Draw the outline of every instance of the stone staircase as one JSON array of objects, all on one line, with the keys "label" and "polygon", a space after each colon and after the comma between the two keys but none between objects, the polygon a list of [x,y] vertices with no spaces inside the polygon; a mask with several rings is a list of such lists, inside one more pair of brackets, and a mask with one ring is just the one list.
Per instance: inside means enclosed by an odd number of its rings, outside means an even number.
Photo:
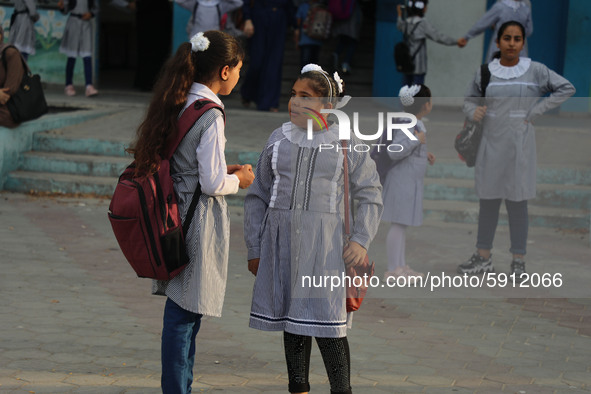
[{"label": "stone staircase", "polygon": [[51,132],[38,132],[33,137],[33,150],[22,154],[19,159],[18,170],[9,173],[4,186],[6,190],[22,192],[38,192],[68,194],[92,194],[102,196],[111,195],[115,187],[119,175],[127,165],[131,163],[132,159],[124,154],[125,144],[119,141],[99,141],[86,138],[67,138]]},{"label": "stone staircase", "polygon": [[[22,155],[19,160],[18,170],[9,173],[5,185],[6,190],[21,192],[37,192],[79,194],[109,195],[113,192],[118,176],[132,159],[124,153],[125,142],[117,141],[101,141],[63,136],[50,132],[41,132],[34,135],[33,150]],[[530,225],[587,232],[590,226],[591,186],[591,169],[556,169],[550,168],[538,170],[537,198],[529,202]],[[457,161],[441,162],[436,166],[429,167],[425,181],[424,205],[425,217],[443,221],[454,222],[476,223],[478,218],[478,200],[473,189],[473,170]],[[227,161],[256,164],[259,152],[244,152],[228,151]],[[231,205],[241,205],[246,192],[242,190],[238,194],[227,198]],[[501,208],[501,224],[507,224],[505,209]]]}]

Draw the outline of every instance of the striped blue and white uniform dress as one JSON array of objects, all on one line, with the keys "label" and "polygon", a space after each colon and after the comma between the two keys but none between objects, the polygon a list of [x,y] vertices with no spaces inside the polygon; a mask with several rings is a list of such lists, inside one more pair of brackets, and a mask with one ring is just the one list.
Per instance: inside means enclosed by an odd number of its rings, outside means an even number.
[{"label": "striped blue and white uniform dress", "polygon": [[[248,259],[261,258],[254,286],[250,320],[250,327],[267,331],[286,331],[294,334],[321,337],[346,337],[347,320],[345,287],[331,289],[330,285],[318,287],[303,285],[302,278],[309,277],[342,276],[344,272],[343,249],[343,205],[344,192],[343,153],[339,150],[338,127],[333,125],[326,129],[313,133],[313,139],[308,141],[306,131],[288,121],[272,133],[258,161],[255,180],[245,199],[245,238],[248,250]],[[383,208],[379,178],[369,153],[348,152],[350,192],[358,203],[352,228],[352,239],[367,249],[376,233]],[[359,140],[350,140],[352,146]],[[335,148],[326,149],[330,144]]]},{"label": "striped blue and white uniform dress", "polygon": [[[184,221],[192,199],[197,183],[201,183],[202,191],[193,218],[185,239],[190,262],[179,275],[168,281],[153,280],[152,293],[158,295],[165,295],[186,311],[216,317],[221,317],[226,288],[229,251],[230,221],[228,207],[224,195],[235,194],[239,188],[239,180],[235,174],[227,175],[227,167],[224,154],[225,142],[223,113],[214,108],[205,112],[195,123],[180,143],[171,160],[171,173],[182,219]],[[221,100],[206,86],[198,83],[192,83],[185,108],[196,100],[204,98],[213,101],[223,107]]]}]

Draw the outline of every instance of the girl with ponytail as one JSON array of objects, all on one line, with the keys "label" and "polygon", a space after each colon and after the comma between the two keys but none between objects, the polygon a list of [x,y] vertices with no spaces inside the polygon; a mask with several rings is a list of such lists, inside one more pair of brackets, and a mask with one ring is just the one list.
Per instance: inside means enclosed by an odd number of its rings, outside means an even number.
[{"label": "girl with ponytail", "polygon": [[[202,189],[191,225],[185,237],[190,262],[179,275],[168,281],[153,281],[153,294],[168,296],[164,312],[162,339],[162,393],[187,393],[191,391],[195,350],[195,339],[203,315],[220,317],[225,293],[229,247],[229,215],[224,196],[237,193],[239,188],[247,188],[255,178],[250,165],[226,165],[224,153],[225,139],[224,135],[225,117],[220,108],[212,108],[204,113],[194,124],[182,140],[170,161],[174,186],[183,222],[198,182]],[[139,170],[156,171],[159,165],[159,158],[179,131],[177,121],[185,110],[197,100],[206,99],[224,107],[217,95],[228,95],[238,82],[244,54],[237,41],[226,33],[215,31],[195,34],[190,42],[181,45],[174,56],[166,63],[154,88],[154,94],[145,118],[138,129],[136,142],[129,152],[133,153]]]}]

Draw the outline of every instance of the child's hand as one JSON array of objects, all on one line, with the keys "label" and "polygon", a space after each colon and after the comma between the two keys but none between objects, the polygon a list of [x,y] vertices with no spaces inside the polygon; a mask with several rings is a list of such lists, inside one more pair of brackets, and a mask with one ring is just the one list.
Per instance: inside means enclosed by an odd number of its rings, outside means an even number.
[{"label": "child's hand", "polygon": [[461,38],[457,40],[457,44],[459,48],[462,48],[467,45],[467,41],[468,42],[466,38]]},{"label": "child's hand", "polygon": [[250,164],[242,165],[240,169],[236,170],[233,174],[238,177],[240,182],[238,186],[242,189],[247,189],[253,182],[255,177],[254,173]]},{"label": "child's hand", "polygon": [[236,164],[232,165],[227,165],[227,174],[233,174],[237,171],[241,169],[243,166],[239,164]]},{"label": "child's hand", "polygon": [[260,263],[260,258],[254,258],[256,259],[252,259],[248,260],[248,269],[252,274],[256,276],[258,271],[259,261]]},{"label": "child's hand", "polygon": [[487,110],[487,106],[478,106],[475,111],[473,116],[473,120],[477,122],[479,122],[483,119],[485,115]]},{"label": "child's hand", "polygon": [[422,145],[426,143],[426,136],[425,132],[420,131],[422,132],[415,131],[415,135]]},{"label": "child's hand", "polygon": [[0,104],[4,105],[9,101],[11,96],[7,93],[9,90],[9,88],[0,88]]},{"label": "child's hand", "polygon": [[246,37],[249,38],[253,36],[255,31],[254,28],[254,26],[251,19],[247,19],[244,23],[244,26],[243,31]]},{"label": "child's hand", "polygon": [[343,257],[346,266],[354,266],[358,265],[362,263],[368,251],[362,246],[354,241],[350,241],[347,245],[344,246]]},{"label": "child's hand", "polygon": [[428,162],[431,166],[432,165],[435,163],[435,156],[431,153],[427,153]]}]

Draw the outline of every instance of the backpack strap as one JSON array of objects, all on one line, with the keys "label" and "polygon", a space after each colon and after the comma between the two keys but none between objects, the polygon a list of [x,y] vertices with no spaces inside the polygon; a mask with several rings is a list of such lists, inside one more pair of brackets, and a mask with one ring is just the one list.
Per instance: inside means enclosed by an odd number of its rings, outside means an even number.
[{"label": "backpack strap", "polygon": [[177,139],[171,144],[165,152],[164,158],[170,160],[184,137],[203,114],[212,108],[216,108],[221,111],[225,121],[225,113],[222,107],[218,104],[208,99],[199,99],[189,106],[188,106],[179,119],[177,123],[178,127]]},{"label": "backpack strap", "polygon": [[480,83],[481,91],[481,97],[485,97],[487,87],[490,81],[491,75],[488,65],[488,63],[481,65],[481,79]]}]

